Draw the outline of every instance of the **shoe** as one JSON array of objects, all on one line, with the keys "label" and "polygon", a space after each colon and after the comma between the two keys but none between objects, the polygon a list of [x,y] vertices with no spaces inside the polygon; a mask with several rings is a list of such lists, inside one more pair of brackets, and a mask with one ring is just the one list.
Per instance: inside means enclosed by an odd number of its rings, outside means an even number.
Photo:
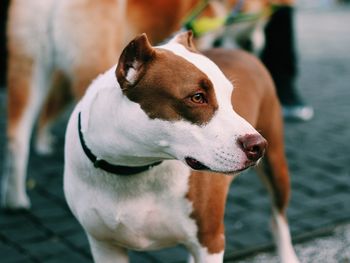
[{"label": "shoe", "polygon": [[310,106],[304,105],[300,104],[302,105],[284,105],[282,106],[283,116],[285,120],[300,121],[308,121],[312,119],[314,115],[314,111],[312,107]]}]

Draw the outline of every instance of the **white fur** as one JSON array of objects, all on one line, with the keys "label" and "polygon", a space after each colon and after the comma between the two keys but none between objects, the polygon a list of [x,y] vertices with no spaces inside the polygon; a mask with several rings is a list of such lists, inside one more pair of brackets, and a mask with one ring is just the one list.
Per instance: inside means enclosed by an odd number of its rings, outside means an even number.
[{"label": "white fur", "polygon": [[203,247],[188,246],[189,251],[193,251],[191,256],[190,257],[188,262],[191,263],[198,262],[215,263],[219,263],[223,262],[224,256],[224,251],[217,253],[213,254],[209,254],[207,248]]},{"label": "white fur", "polygon": [[299,261],[296,255],[293,247],[289,229],[288,225],[285,218],[279,213],[277,211],[273,210],[273,230],[275,241],[277,245],[279,255],[282,263],[299,263]]},{"label": "white fur", "polygon": [[[126,17],[127,0],[118,0],[110,1],[109,10],[104,10],[100,8],[92,8],[88,0],[55,0],[56,4],[52,19],[52,36],[55,47],[54,53],[55,63],[58,68],[62,70],[70,77],[74,80],[75,74],[75,69],[83,66],[87,63],[96,63],[100,57],[95,55],[101,53],[109,55],[104,57],[104,66],[108,65],[112,66],[115,61],[119,56],[122,49],[130,39],[129,32],[124,32],[125,28],[132,30],[132,26],[115,26],[118,25],[126,25],[128,20]],[[89,47],[92,51],[97,50],[100,52],[91,52],[91,54],[86,54],[86,47]],[[106,12],[103,14],[109,18],[106,20],[101,19],[101,12]],[[103,41],[103,46],[95,43],[99,40]],[[80,7],[87,8],[80,11]],[[99,27],[94,25],[99,22]],[[84,45],[84,50],[80,47]]]},{"label": "white fur", "polygon": [[[114,175],[110,175],[103,172],[80,176],[65,176],[65,191],[67,200],[73,212],[89,234],[96,240],[112,240],[115,245],[137,250],[145,250],[156,249],[174,245],[190,237],[195,238],[197,229],[195,223],[189,216],[192,210],[190,202],[184,198],[188,190],[189,169],[178,161],[167,161],[147,172],[127,178],[118,178]],[[91,171],[91,166],[85,168]]]}]

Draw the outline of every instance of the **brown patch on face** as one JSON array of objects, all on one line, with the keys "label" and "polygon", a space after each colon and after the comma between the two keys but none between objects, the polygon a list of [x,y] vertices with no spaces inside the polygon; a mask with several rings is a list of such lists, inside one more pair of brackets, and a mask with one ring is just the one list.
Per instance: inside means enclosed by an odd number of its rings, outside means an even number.
[{"label": "brown patch on face", "polygon": [[[184,119],[196,124],[205,124],[211,119],[218,107],[212,83],[205,74],[192,64],[183,58],[174,54],[170,51],[162,49],[155,49],[151,47],[146,39],[139,37],[129,44],[122,54],[118,65],[116,73],[118,81],[125,95],[132,101],[138,103],[148,116],[153,119],[161,119],[171,121]],[[127,78],[130,70],[133,72],[132,77]]]},{"label": "brown patch on face", "polygon": [[189,191],[187,194],[187,198],[192,202],[194,211],[191,216],[196,222],[198,227],[198,231],[197,235],[201,245],[207,248],[210,254],[218,253],[223,251],[225,246],[224,229],[224,215],[226,200],[230,182],[232,178],[228,176],[224,176],[219,174],[206,172],[192,171],[189,182]]}]

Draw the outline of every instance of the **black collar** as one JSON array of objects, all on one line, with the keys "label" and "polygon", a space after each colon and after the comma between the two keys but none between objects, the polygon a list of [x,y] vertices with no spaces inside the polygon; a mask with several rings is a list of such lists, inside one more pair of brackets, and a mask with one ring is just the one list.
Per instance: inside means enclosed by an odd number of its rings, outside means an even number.
[{"label": "black collar", "polygon": [[78,129],[80,142],[84,152],[86,155],[94,165],[95,168],[99,168],[110,173],[123,176],[126,175],[131,175],[143,172],[150,169],[152,167],[160,164],[162,162],[157,162],[149,165],[134,167],[125,166],[113,165],[102,159],[97,158],[86,145],[81,129],[81,114],[79,111],[78,118]]}]

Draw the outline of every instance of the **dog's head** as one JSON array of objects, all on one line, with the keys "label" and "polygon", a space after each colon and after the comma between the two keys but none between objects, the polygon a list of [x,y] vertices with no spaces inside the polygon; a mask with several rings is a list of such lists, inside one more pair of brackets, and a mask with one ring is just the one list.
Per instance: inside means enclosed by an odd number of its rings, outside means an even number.
[{"label": "dog's head", "polygon": [[232,84],[212,61],[197,52],[192,41],[192,35],[189,31],[178,35],[166,44],[158,47],[152,47],[145,34],[134,39],[122,52],[116,71],[116,76],[123,93],[133,107],[129,112],[137,127],[131,131],[135,140],[139,140],[140,146],[146,149],[152,159],[177,159],[185,162],[194,169],[203,170],[209,170],[226,173],[235,173],[255,164],[265,152],[266,142],[260,134],[249,124],[234,112],[231,102]]}]

